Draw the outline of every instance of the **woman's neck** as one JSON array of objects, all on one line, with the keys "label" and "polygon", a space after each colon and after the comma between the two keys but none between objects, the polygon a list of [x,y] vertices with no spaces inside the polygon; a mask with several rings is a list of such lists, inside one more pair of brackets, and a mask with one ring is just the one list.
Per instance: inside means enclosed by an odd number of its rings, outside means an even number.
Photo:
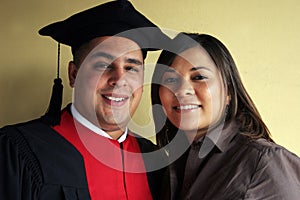
[{"label": "woman's neck", "polygon": [[[211,126],[196,130],[194,130],[184,131],[189,142],[191,143],[195,141],[198,141],[210,132],[211,132],[217,129],[218,128],[222,128],[222,129],[226,127],[224,127],[223,126],[225,122],[223,123],[216,123],[215,125],[211,125]],[[220,127],[221,125],[222,127]]]},{"label": "woman's neck", "polygon": [[199,130],[185,131],[184,132],[190,144],[191,143],[195,141],[198,141],[199,140],[207,134],[208,129],[197,129]]}]

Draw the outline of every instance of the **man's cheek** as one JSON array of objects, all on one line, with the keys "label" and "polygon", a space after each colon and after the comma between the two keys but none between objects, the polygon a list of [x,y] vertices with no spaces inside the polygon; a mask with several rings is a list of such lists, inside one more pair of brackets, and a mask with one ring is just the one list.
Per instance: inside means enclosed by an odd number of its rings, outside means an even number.
[{"label": "man's cheek", "polygon": [[132,84],[133,88],[132,86],[133,90],[134,91],[140,89],[144,87],[144,83],[143,80],[138,80],[136,81]]}]

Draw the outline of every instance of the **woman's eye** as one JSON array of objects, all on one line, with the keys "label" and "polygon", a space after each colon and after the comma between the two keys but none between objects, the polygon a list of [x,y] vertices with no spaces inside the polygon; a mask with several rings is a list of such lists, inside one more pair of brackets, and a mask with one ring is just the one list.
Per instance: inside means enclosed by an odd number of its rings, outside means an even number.
[{"label": "woman's eye", "polygon": [[199,75],[194,76],[192,79],[195,80],[203,80],[208,78],[205,76]]},{"label": "woman's eye", "polygon": [[178,82],[178,78],[172,77],[167,78],[163,79],[163,83],[165,84],[169,84],[176,83]]}]

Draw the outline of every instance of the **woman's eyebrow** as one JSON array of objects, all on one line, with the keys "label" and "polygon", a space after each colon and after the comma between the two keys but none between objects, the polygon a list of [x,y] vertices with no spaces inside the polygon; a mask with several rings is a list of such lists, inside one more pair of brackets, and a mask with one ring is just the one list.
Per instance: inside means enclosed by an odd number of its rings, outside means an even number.
[{"label": "woman's eyebrow", "polygon": [[168,67],[164,72],[166,72],[177,73],[175,72],[177,71],[172,68]]},{"label": "woman's eyebrow", "polygon": [[193,67],[189,70],[191,71],[195,71],[203,69],[213,72],[212,71],[210,68],[203,66],[196,66],[198,67]]}]

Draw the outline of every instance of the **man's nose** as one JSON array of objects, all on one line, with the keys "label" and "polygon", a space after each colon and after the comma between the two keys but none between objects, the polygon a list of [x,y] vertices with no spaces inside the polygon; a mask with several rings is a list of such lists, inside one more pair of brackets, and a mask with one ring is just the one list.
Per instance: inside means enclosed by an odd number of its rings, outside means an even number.
[{"label": "man's nose", "polygon": [[110,77],[108,81],[108,84],[112,86],[117,87],[125,86],[127,85],[126,76],[125,70],[121,68],[116,68],[110,72]]}]

